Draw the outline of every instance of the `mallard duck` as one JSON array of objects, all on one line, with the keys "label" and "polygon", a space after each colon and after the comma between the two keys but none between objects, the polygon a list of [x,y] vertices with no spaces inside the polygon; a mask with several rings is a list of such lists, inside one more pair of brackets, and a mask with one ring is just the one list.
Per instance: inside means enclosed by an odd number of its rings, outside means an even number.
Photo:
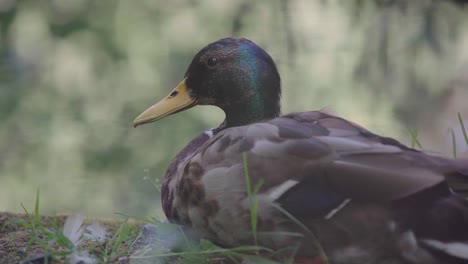
[{"label": "mallard duck", "polygon": [[[170,221],[190,227],[202,236],[222,246],[230,247],[255,243],[273,249],[287,249],[298,256],[313,257],[323,251],[331,263],[468,263],[468,201],[452,190],[462,190],[468,176],[468,162],[431,155],[408,147],[394,139],[377,135],[352,122],[322,111],[299,112],[280,116],[280,76],[273,60],[264,50],[248,39],[225,38],[210,44],[197,53],[188,68],[183,79],[169,95],[145,111],[134,120],[134,126],[150,123],[197,105],[213,105],[223,109],[226,117],[219,127],[205,131],[192,140],[174,159],[166,173],[161,190],[163,210]],[[257,225],[252,224],[252,213],[257,218]]]}]

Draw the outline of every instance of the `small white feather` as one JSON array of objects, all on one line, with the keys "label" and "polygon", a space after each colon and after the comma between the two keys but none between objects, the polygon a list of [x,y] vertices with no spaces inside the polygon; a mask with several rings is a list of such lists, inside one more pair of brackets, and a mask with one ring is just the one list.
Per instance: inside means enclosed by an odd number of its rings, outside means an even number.
[{"label": "small white feather", "polygon": [[105,228],[100,224],[96,222],[93,223],[93,224],[86,226],[86,232],[84,235],[85,238],[91,240],[100,242],[104,242],[105,238],[106,238],[107,232]]},{"label": "small white feather", "polygon": [[433,248],[441,251],[449,255],[463,259],[464,259],[468,260],[468,244],[459,242],[451,242],[447,243],[436,240],[428,239],[423,239],[422,242],[429,246]]},{"label": "small white feather", "polygon": [[81,243],[84,229],[83,222],[83,218],[82,216],[78,214],[74,214],[74,215],[69,216],[66,220],[64,224],[63,233],[75,246],[76,247]]},{"label": "small white feather", "polygon": [[275,200],[282,196],[284,193],[294,186],[299,183],[298,181],[294,180],[288,180],[273,188],[272,189],[269,194],[268,196],[274,201]]},{"label": "small white feather", "polygon": [[324,218],[327,220],[331,219],[334,215],[344,208],[351,200],[350,198],[347,198],[335,208],[330,211]]},{"label": "small white feather", "polygon": [[214,133],[213,134],[213,129],[208,129],[210,130],[207,130],[204,132],[206,136],[207,135],[209,138],[213,137]]}]

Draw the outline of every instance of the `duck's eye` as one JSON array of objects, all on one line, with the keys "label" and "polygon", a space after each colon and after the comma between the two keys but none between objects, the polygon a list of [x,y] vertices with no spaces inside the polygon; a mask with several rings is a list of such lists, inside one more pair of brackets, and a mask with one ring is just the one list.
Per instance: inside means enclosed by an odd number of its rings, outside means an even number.
[{"label": "duck's eye", "polygon": [[207,64],[208,66],[212,67],[216,65],[218,61],[219,60],[215,57],[210,57],[209,59],[208,57]]}]

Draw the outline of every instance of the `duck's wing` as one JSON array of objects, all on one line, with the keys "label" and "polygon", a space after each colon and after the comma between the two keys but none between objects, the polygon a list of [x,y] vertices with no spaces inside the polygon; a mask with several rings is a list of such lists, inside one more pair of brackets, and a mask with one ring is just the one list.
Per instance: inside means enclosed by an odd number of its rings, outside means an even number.
[{"label": "duck's wing", "polygon": [[[223,131],[202,147],[199,158],[204,168],[220,170],[234,165],[242,167],[242,153],[246,154],[250,177],[253,182],[264,181],[262,190],[272,192],[280,198],[280,189],[285,192],[294,186],[306,184],[324,188],[339,194],[357,199],[380,201],[390,201],[411,195],[439,184],[445,183],[445,178],[455,175],[463,177],[462,170],[467,166],[462,162],[429,155],[407,147],[393,139],[378,136],[349,121],[321,112],[304,112],[290,114],[279,118],[246,126],[233,128]],[[466,181],[461,181],[455,189],[468,189]]]}]

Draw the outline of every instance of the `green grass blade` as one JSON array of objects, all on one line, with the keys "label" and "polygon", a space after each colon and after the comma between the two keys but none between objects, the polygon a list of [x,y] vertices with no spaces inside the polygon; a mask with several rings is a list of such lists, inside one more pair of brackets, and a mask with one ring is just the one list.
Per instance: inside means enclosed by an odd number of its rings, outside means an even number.
[{"label": "green grass blade", "polygon": [[254,242],[256,246],[257,244],[258,236],[258,232],[257,228],[258,224],[258,198],[257,194],[264,182],[262,178],[256,185],[254,189],[253,200],[254,200],[250,211],[251,215],[251,225],[252,231],[254,238]]},{"label": "green grass blade", "polygon": [[[20,203],[27,217],[28,221],[27,223],[24,223],[24,226],[26,226],[30,229],[32,234],[30,239],[28,241],[26,248],[27,251],[29,251],[31,247],[35,240],[39,239],[38,238],[36,227],[37,227],[36,221],[34,220],[35,216],[32,216],[28,211],[23,204],[24,203]],[[38,207],[37,204],[37,197],[36,200],[36,207]]]},{"label": "green grass blade", "polygon": [[458,112],[458,118],[461,128],[465,141],[465,142],[468,147],[468,137],[464,123],[462,118],[460,112]]},{"label": "green grass blade", "polygon": [[275,204],[273,204],[274,207],[281,212],[302,229],[312,238],[313,242],[318,250],[320,255],[320,256],[324,262],[324,263],[328,264],[330,263],[326,254],[318,239],[316,237],[314,233],[299,220],[292,215],[286,210],[279,205]]},{"label": "green grass blade", "polygon": [[36,197],[35,206],[34,215],[35,213],[34,218],[35,222],[38,226],[40,224],[40,220],[39,207],[40,198],[39,197],[40,190],[38,189],[37,188]]},{"label": "green grass blade", "polygon": [[48,230],[44,229],[43,233],[45,234],[50,233],[51,236],[54,236],[54,238],[57,243],[58,244],[64,248],[68,248],[71,252],[75,247],[74,243],[66,236],[64,234],[61,227],[60,228],[56,221],[50,221],[50,224],[53,230],[52,232]]},{"label": "green grass blade", "polygon": [[257,231],[258,219],[258,201],[257,194],[263,184],[263,180],[260,180],[256,185],[252,194],[252,192],[250,178],[248,170],[248,166],[246,153],[244,152],[242,155],[243,161],[244,173],[248,198],[249,204],[251,228],[252,233],[254,240],[254,244],[257,245],[258,243]]},{"label": "green grass blade", "polygon": [[[112,258],[120,255],[120,249],[125,245],[125,241],[131,237],[132,227],[128,222],[129,218],[126,218],[126,219],[119,227],[115,233],[110,241],[109,245],[106,248],[106,254],[110,256]],[[131,244],[130,242],[129,245]]]},{"label": "green grass blade", "polygon": [[410,129],[412,128],[407,128],[408,132],[410,133],[411,139],[411,147],[413,147],[413,148],[417,146],[418,148],[422,149],[422,146],[417,137],[418,137],[417,131]]},{"label": "green grass blade", "polygon": [[23,204],[24,203],[20,203],[20,204],[24,211],[29,221],[30,219],[31,221],[31,216],[28,211]]},{"label": "green grass blade", "polygon": [[297,225],[306,233],[310,234],[312,233],[311,230],[307,227],[300,221],[292,215],[286,210],[277,204],[273,204],[272,206],[276,208],[276,209],[282,213]]},{"label": "green grass blade", "polygon": [[248,167],[246,153],[244,152],[242,156],[243,160],[244,172],[245,179],[247,192],[249,198],[250,198],[252,194],[251,195],[251,190],[250,179],[248,171]]},{"label": "green grass blade", "polygon": [[452,153],[455,160],[457,158],[457,154],[456,139],[453,129],[450,129],[452,140],[452,147],[453,153]]}]

